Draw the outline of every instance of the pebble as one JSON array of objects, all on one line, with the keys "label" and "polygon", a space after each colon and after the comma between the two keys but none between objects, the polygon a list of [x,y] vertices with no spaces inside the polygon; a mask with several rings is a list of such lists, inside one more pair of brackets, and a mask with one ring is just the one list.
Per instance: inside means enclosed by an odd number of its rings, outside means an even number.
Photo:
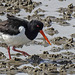
[{"label": "pebble", "polygon": [[75,33],[70,35],[72,36],[70,37],[75,38]]},{"label": "pebble", "polygon": [[52,47],[50,51],[54,52],[58,52],[62,50],[62,48],[58,47],[54,47],[56,46]]},{"label": "pebble", "polygon": [[73,7],[74,7],[72,3],[69,5],[68,6],[69,9],[73,9]]},{"label": "pebble", "polygon": [[63,37],[55,37],[55,38],[51,40],[53,44],[60,45],[65,44],[68,39],[69,38]]},{"label": "pebble", "polygon": [[45,32],[50,35],[53,36],[54,34],[58,34],[58,31],[53,28],[48,28],[44,30],[46,31]]},{"label": "pebble", "polygon": [[28,62],[35,66],[36,65],[40,64],[43,60],[42,58],[37,55],[33,55],[27,59]]}]

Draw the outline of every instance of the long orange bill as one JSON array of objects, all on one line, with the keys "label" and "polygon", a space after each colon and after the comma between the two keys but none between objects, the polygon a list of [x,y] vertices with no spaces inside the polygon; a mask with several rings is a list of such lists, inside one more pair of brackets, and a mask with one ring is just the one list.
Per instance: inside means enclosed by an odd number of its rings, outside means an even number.
[{"label": "long orange bill", "polygon": [[40,32],[47,42],[51,45],[51,44],[48,39],[45,35],[43,31],[41,29]]}]

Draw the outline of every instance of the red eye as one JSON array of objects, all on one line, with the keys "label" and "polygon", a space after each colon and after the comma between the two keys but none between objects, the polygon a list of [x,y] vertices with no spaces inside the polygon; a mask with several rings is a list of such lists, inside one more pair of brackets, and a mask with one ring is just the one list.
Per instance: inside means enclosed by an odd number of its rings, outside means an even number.
[{"label": "red eye", "polygon": [[38,24],[37,27],[40,27]]}]

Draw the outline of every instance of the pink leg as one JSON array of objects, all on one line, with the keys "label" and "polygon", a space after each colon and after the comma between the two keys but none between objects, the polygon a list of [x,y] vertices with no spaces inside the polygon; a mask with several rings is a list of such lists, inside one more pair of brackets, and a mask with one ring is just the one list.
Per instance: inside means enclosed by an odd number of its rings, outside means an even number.
[{"label": "pink leg", "polygon": [[9,59],[11,59],[10,51],[10,47],[7,48],[8,51]]},{"label": "pink leg", "polygon": [[17,50],[16,50],[14,45],[12,49],[14,49],[12,50],[22,53],[24,56],[28,55],[26,56],[31,56],[29,54],[23,51]]}]

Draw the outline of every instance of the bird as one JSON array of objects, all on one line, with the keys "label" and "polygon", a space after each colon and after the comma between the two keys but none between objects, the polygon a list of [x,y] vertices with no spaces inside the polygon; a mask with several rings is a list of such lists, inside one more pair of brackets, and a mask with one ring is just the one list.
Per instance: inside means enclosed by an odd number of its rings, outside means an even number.
[{"label": "bird", "polygon": [[11,59],[10,48],[11,46],[12,48],[12,50],[22,53],[24,56],[29,56],[31,55],[26,52],[14,49],[17,47],[15,46],[24,45],[33,40],[37,37],[38,33],[41,33],[42,35],[49,44],[51,45],[50,41],[48,39],[44,33],[43,30],[44,25],[41,21],[37,20],[32,20],[30,21],[19,18],[13,15],[7,14],[7,20],[5,20],[1,22],[0,23],[0,41],[6,43],[8,47],[7,47],[9,58],[10,59]]}]

